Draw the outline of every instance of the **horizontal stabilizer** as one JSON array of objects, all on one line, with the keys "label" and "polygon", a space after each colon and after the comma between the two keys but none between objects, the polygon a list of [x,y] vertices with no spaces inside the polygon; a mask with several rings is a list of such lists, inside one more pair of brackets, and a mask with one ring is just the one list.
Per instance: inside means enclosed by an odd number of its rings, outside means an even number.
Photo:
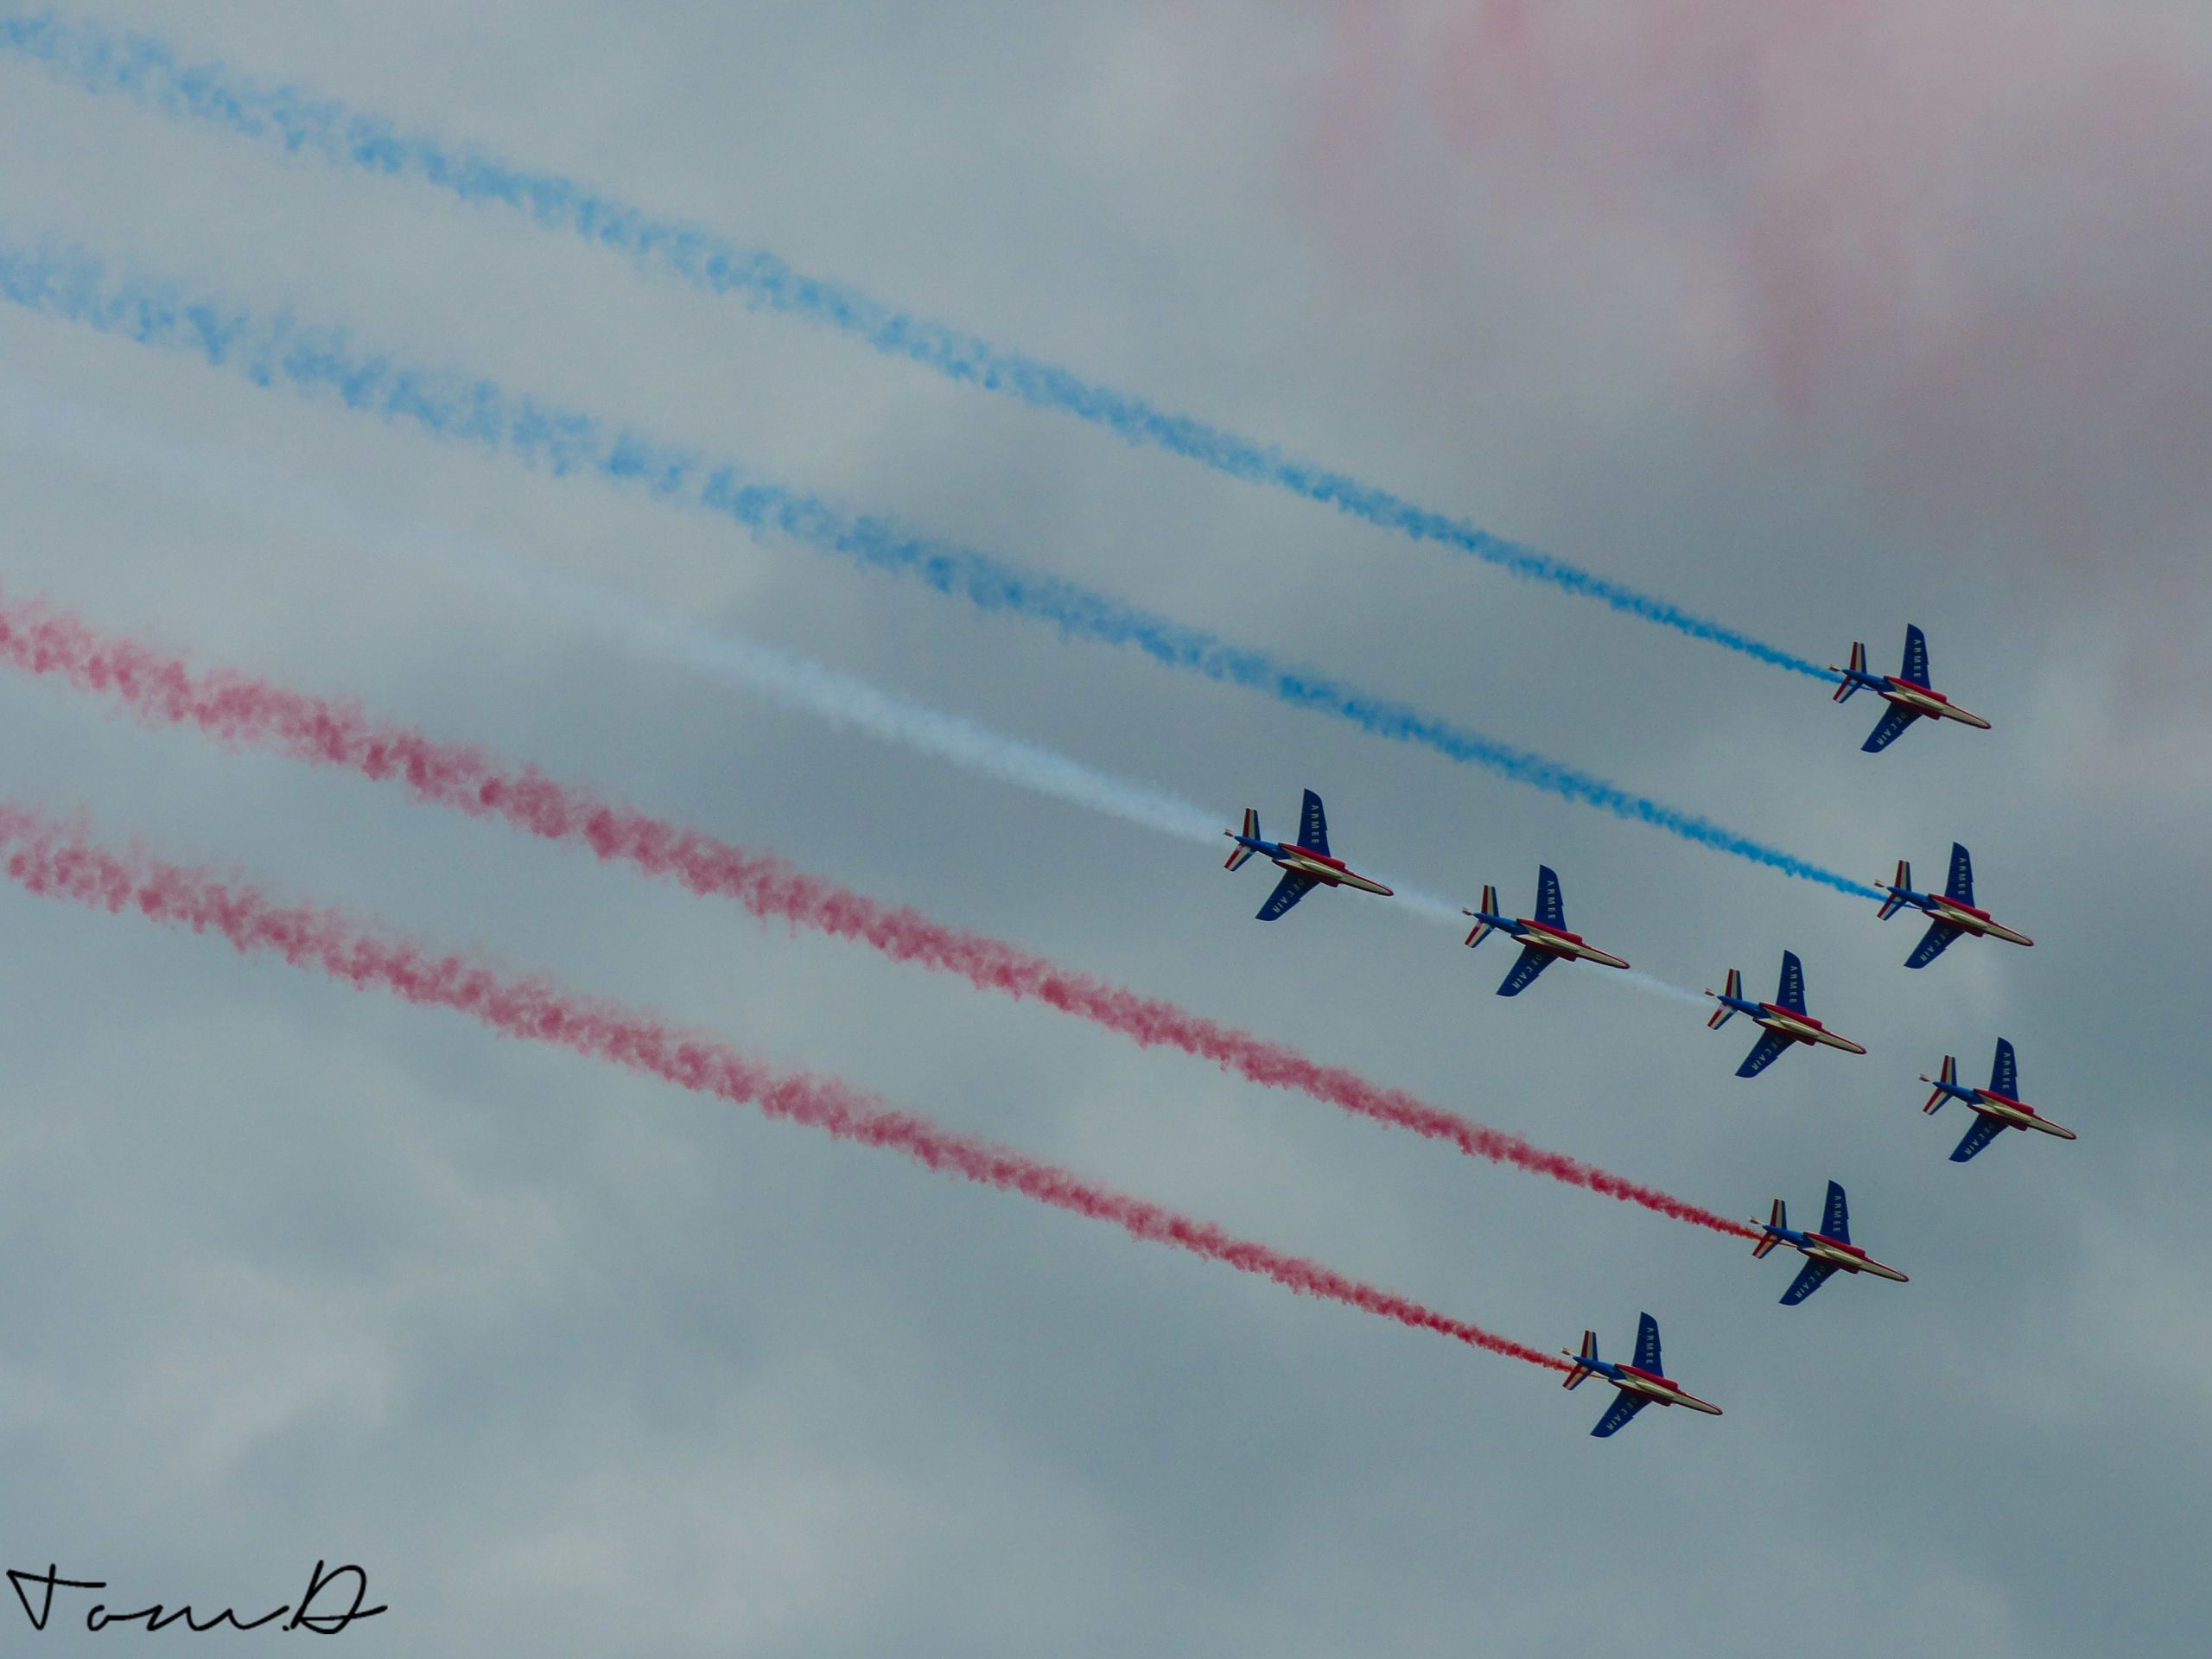
[{"label": "horizontal stabilizer", "polygon": [[1954,1056],[1945,1055],[1937,1077],[1930,1078],[1923,1074],[1920,1080],[1936,1085],[1929,1100],[1923,1107],[1923,1114],[1934,1114],[1951,1096],[1948,1089],[1956,1084],[1956,1063]]},{"label": "horizontal stabilizer", "polygon": [[1594,1373],[1587,1362],[1594,1362],[1598,1357],[1597,1340],[1593,1331],[1586,1330],[1579,1352],[1574,1357],[1578,1362],[1571,1369],[1563,1384],[1564,1389],[1573,1389]]},{"label": "horizontal stabilizer", "polygon": [[[1854,642],[1852,647],[1849,667],[1852,671],[1857,673],[1866,673],[1866,655],[1864,642]],[[1848,700],[1860,687],[1860,683],[1855,679],[1847,677],[1837,688],[1834,695],[1834,701],[1840,703]]]},{"label": "horizontal stabilizer", "polygon": [[[1260,839],[1259,822],[1256,810],[1247,807],[1243,811],[1241,834],[1243,840],[1253,841]],[[1224,868],[1231,872],[1238,869],[1252,855],[1254,848],[1240,844],[1231,854]],[[1225,832],[1234,838],[1239,832]]]},{"label": "horizontal stabilizer", "polygon": [[1897,864],[1894,880],[1890,885],[1891,891],[1881,907],[1878,919],[1887,920],[1904,906],[1905,900],[1900,896],[1901,893],[1910,889],[1911,880],[1910,868],[1908,861],[1900,860]]},{"label": "horizontal stabilizer", "polygon": [[1487,884],[1484,887],[1478,911],[1463,910],[1462,913],[1478,917],[1477,925],[1470,931],[1465,942],[1468,947],[1474,947],[1494,929],[1491,923],[1479,918],[1483,916],[1498,914],[1495,887]]},{"label": "horizontal stabilizer", "polygon": [[[1739,971],[1731,968],[1726,976],[1724,991],[1719,995],[1727,997],[1741,999],[1741,980]],[[1708,1028],[1719,1029],[1737,1011],[1723,1001],[1708,1020]],[[1707,988],[1707,995],[1717,995]]]},{"label": "horizontal stabilizer", "polygon": [[[1787,1223],[1785,1202],[1778,1198],[1773,1201],[1768,1225],[1770,1229],[1778,1230],[1786,1229]],[[1776,1231],[1769,1231],[1754,1245],[1754,1258],[1762,1258],[1777,1245],[1781,1241]]]}]

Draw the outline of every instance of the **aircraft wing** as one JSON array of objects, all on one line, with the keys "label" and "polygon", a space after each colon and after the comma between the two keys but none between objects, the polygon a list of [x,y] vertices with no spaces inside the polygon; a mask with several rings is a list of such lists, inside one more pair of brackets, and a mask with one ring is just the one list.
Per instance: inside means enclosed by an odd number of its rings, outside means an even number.
[{"label": "aircraft wing", "polygon": [[1837,1270],[1832,1264],[1818,1261],[1808,1260],[1780,1299],[1781,1305],[1795,1306],[1807,1299]]},{"label": "aircraft wing", "polygon": [[2018,1099],[2016,1058],[2012,1045],[2006,1039],[1999,1038],[1997,1044],[1991,1086],[1992,1091],[2015,1099]]},{"label": "aircraft wing", "polygon": [[1847,1210],[1845,1192],[1840,1185],[1831,1179],[1827,1186],[1821,1231],[1826,1236],[1843,1243],[1849,1243]]},{"label": "aircraft wing", "polygon": [[1908,624],[1902,677],[1923,687],[1933,686],[1929,676],[1929,658],[1924,632],[1916,626]]},{"label": "aircraft wing", "polygon": [[1933,923],[1906,961],[1904,965],[1912,969],[1923,968],[1934,960],[1961,933],[1961,930],[1942,922]]},{"label": "aircraft wing", "polygon": [[1551,953],[1531,946],[1524,946],[1519,957],[1498,988],[1497,995],[1503,996],[1516,995],[1534,982],[1553,958]]},{"label": "aircraft wing", "polygon": [[1294,872],[1284,874],[1269,898],[1257,913],[1256,918],[1264,921],[1278,919],[1299,902],[1311,888],[1318,884],[1316,878]]},{"label": "aircraft wing", "polygon": [[1661,1376],[1664,1376],[1658,1326],[1655,1319],[1647,1313],[1640,1313],[1637,1340],[1633,1363],[1639,1369]]},{"label": "aircraft wing", "polygon": [[1974,1122],[1951,1155],[1950,1160],[1961,1163],[1970,1160],[1993,1141],[2005,1126],[1998,1118],[1977,1113]]},{"label": "aircraft wing", "polygon": [[1921,717],[1919,710],[1894,705],[1890,706],[1862,746],[1863,752],[1878,753],[1885,749]]},{"label": "aircraft wing", "polygon": [[1766,1032],[1735,1073],[1740,1077],[1751,1077],[1762,1071],[1792,1045],[1792,1039],[1776,1032]]},{"label": "aircraft wing", "polygon": [[1616,1399],[1591,1432],[1593,1437],[1610,1437],[1627,1423],[1649,1402],[1648,1396],[1624,1391],[1617,1395]]},{"label": "aircraft wing", "polygon": [[1549,866],[1540,866],[1540,878],[1535,920],[1554,928],[1565,929],[1563,899],[1560,881],[1555,873]]},{"label": "aircraft wing", "polygon": [[1955,842],[1945,895],[1962,905],[1974,906],[1974,881],[1969,852],[1962,844]]},{"label": "aircraft wing", "polygon": [[1783,954],[1777,999],[1781,1007],[1798,1014],[1805,1014],[1807,1010],[1803,971],[1800,959],[1794,952],[1786,950]]},{"label": "aircraft wing", "polygon": [[1322,800],[1313,790],[1306,789],[1304,792],[1299,843],[1308,850],[1325,857],[1330,855],[1326,823]]}]

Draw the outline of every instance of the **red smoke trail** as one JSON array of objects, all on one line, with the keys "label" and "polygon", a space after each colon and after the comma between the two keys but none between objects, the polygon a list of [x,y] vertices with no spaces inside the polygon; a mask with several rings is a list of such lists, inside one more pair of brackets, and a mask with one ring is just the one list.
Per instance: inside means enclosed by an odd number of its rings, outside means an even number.
[{"label": "red smoke trail", "polygon": [[979,988],[1041,1002],[1150,1046],[1172,1046],[1262,1085],[1295,1090],[1348,1111],[1448,1142],[1469,1155],[1497,1161],[1737,1237],[1756,1239],[1756,1230],[1658,1190],[1491,1128],[1257,1037],[1054,963],[1003,942],[946,925],[803,873],[774,856],[758,855],[460,746],[372,719],[355,705],[297,693],[235,671],[194,671],[181,659],[128,638],[103,635],[76,617],[41,606],[0,604],[0,662],[112,697],[147,722],[194,725],[216,737],[404,785],[417,798],[506,823],[543,838],[584,845],[604,861],[624,862],[700,893],[732,898],[755,914],[863,943],[894,959],[962,976]]},{"label": "red smoke trail", "polygon": [[1139,1239],[1167,1244],[1272,1280],[1295,1293],[1326,1299],[1533,1364],[1564,1370],[1561,1360],[1328,1268],[1093,1183],[1020,1152],[958,1134],[886,1106],[833,1079],[778,1072],[713,1039],[672,1029],[653,1015],[568,991],[540,977],[514,977],[486,962],[459,954],[442,955],[328,909],[281,905],[252,887],[139,855],[120,855],[91,842],[80,832],[22,809],[0,806],[0,844],[8,848],[7,875],[29,891],[118,913],[133,909],[158,922],[219,934],[241,952],[269,952],[362,989],[383,988],[410,1002],[461,1011],[500,1033],[561,1046],[853,1141],[897,1152],[937,1170],[1116,1225]]}]

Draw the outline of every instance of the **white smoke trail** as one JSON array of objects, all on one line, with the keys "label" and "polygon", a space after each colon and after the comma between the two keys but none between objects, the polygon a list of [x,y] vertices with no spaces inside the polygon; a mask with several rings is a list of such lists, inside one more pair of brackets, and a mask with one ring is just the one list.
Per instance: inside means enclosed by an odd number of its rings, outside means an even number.
[{"label": "white smoke trail", "polygon": [[[1090,766],[1048,748],[919,703],[779,647],[658,607],[621,591],[534,566],[494,546],[371,516],[273,474],[138,433],[34,396],[19,382],[0,387],[0,425],[13,443],[118,460],[178,486],[262,508],[275,506],[353,540],[371,542],[496,588],[503,603],[527,605],[723,685],[1037,794],[1198,845],[1215,846],[1230,818],[1155,786]],[[1457,932],[1465,925],[1459,905],[1380,876],[1394,888],[1398,908]],[[1671,1001],[1700,1003],[1696,995],[1632,970],[1619,979]]]}]

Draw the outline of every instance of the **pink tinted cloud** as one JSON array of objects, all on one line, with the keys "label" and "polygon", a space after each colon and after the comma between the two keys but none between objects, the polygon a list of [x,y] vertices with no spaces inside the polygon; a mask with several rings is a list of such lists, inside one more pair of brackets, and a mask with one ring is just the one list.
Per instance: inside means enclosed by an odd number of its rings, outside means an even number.
[{"label": "pink tinted cloud", "polygon": [[1306,157],[1322,196],[1351,200],[1366,264],[1394,244],[1433,268],[1439,218],[1474,212],[1487,245],[1666,283],[1686,321],[1682,367],[1724,389],[1746,383],[1764,390],[1801,437],[1846,442],[1884,485],[2054,544],[2080,538],[2155,564],[2172,556],[2212,512],[2212,471],[2200,462],[2212,425],[2212,341],[2201,290],[2212,258],[2212,60],[2205,39],[2164,27],[2141,6],[2022,3],[2022,0],[1338,0],[1338,45]]}]

